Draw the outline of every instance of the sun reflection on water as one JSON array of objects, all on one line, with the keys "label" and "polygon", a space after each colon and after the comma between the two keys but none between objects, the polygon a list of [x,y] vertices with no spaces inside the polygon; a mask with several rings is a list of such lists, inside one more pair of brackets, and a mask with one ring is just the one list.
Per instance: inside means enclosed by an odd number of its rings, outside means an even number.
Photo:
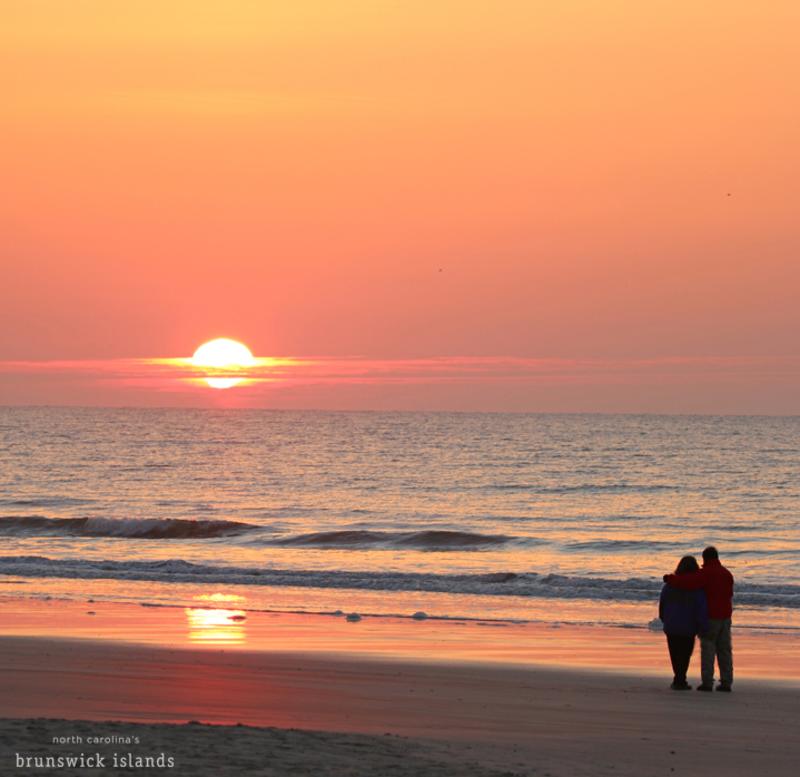
[{"label": "sun reflection on water", "polygon": [[241,645],[245,643],[247,638],[246,629],[246,612],[242,610],[226,609],[212,609],[201,607],[186,607],[185,612],[187,617],[189,630],[189,641],[196,644],[231,645]]}]

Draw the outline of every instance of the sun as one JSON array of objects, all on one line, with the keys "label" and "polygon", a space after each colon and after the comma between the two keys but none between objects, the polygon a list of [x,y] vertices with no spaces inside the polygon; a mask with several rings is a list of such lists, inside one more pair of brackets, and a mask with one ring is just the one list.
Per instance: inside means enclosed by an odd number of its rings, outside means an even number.
[{"label": "sun", "polygon": [[[191,358],[191,362],[193,366],[211,371],[205,378],[206,383],[213,388],[222,389],[230,388],[242,382],[245,378],[230,374],[256,365],[256,360],[249,348],[242,343],[228,338],[218,338],[207,342],[198,347]],[[223,371],[222,375],[214,374],[214,371]]]},{"label": "sun", "polygon": [[249,348],[242,343],[228,338],[218,338],[207,342],[198,347],[192,357],[192,363],[197,367],[229,368],[252,367],[256,362],[255,358]]}]

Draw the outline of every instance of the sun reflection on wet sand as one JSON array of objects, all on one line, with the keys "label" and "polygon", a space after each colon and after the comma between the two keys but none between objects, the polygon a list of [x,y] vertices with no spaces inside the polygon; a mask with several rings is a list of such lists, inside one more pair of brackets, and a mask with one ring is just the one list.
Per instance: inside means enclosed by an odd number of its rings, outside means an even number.
[{"label": "sun reflection on wet sand", "polygon": [[189,641],[196,644],[235,645],[241,645],[245,643],[247,638],[246,629],[246,613],[241,610],[194,608],[187,607],[184,611],[187,617],[189,629]]}]

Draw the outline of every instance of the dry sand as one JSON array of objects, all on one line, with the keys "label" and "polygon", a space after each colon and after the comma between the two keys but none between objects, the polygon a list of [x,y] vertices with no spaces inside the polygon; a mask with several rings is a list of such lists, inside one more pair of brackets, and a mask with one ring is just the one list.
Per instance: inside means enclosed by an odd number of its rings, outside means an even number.
[{"label": "dry sand", "polygon": [[[732,695],[669,692],[663,679],[646,675],[524,668],[457,662],[448,664],[285,653],[161,648],[112,642],[6,637],[0,639],[0,716],[6,718],[69,718],[74,720],[129,721],[115,726],[118,734],[141,737],[140,745],[105,748],[142,756],[164,752],[177,760],[171,774],[206,775],[468,775],[650,775],[794,775],[800,754],[799,695],[797,686],[780,687],[750,680],[738,682]],[[56,734],[106,733],[110,726],[49,720],[5,720],[0,727],[0,774],[46,774],[14,769],[14,752],[42,753]],[[87,752],[87,745],[58,745],[58,754]],[[151,725],[157,722],[179,724],[194,720],[218,725]],[[54,774],[81,774],[58,769]]]},{"label": "dry sand", "polygon": [[[505,777],[534,774],[524,763],[516,769],[496,768],[486,762],[474,761],[460,743],[411,740],[395,736],[372,736],[267,728],[210,726],[199,724],[172,725],[78,722],[41,720],[0,720],[0,750],[3,754],[2,774],[72,775],[122,775],[158,773],[215,777],[219,775],[266,775],[273,777],[292,775],[311,775],[325,777],[361,777],[365,775],[383,775],[439,777]],[[103,770],[51,768],[37,769],[31,772],[13,767],[16,753],[57,756],[98,753],[106,757]],[[141,745],[43,745],[54,736],[90,738],[99,737],[138,737]],[[114,768],[114,753],[121,764],[127,755],[174,758],[173,768]]]}]

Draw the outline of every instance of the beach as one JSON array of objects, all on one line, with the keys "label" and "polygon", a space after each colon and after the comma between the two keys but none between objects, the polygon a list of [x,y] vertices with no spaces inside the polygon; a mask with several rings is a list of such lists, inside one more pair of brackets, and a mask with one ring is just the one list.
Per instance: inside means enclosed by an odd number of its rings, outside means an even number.
[{"label": "beach", "polygon": [[[536,629],[521,634],[468,622],[460,625],[376,619],[352,623],[329,617],[251,614],[247,619],[252,637],[247,644],[191,640],[186,613],[176,608],[143,608],[114,604],[41,603],[27,608],[19,599],[17,609],[30,611],[27,622],[17,619],[10,605],[0,646],[0,739],[5,773],[38,774],[50,772],[11,768],[15,753],[62,756],[84,752],[174,758],[175,766],[163,773],[208,775],[233,774],[563,775],[758,774],[791,775],[796,765],[800,728],[796,714],[800,691],[797,656],[789,641],[743,640],[737,657],[742,670],[733,694],[675,693],[668,689],[667,659],[662,635],[621,629],[570,630]],[[87,745],[88,736],[139,737],[139,744]],[[80,636],[55,637],[50,633],[70,633],[63,623],[80,619],[91,623]],[[82,737],[82,744],[52,744],[52,737]],[[769,663],[770,646],[785,648],[772,653],[773,673],[761,669]],[[447,642],[446,634],[461,629],[465,635]],[[518,653],[501,651],[508,642],[518,646]]]},{"label": "beach", "polygon": [[[0,774],[39,774],[324,775],[476,776],[525,775],[790,775],[800,754],[797,712],[800,696],[800,606],[796,468],[798,419],[357,413],[156,411],[50,408],[0,411],[0,486],[0,719]],[[663,577],[686,553],[695,554],[714,543],[735,578],[733,628],[735,681],[733,694],[675,693],[658,606]],[[107,737],[102,768],[27,762],[25,758],[91,755],[91,737]],[[691,685],[699,682],[699,647],[688,672]]]}]

